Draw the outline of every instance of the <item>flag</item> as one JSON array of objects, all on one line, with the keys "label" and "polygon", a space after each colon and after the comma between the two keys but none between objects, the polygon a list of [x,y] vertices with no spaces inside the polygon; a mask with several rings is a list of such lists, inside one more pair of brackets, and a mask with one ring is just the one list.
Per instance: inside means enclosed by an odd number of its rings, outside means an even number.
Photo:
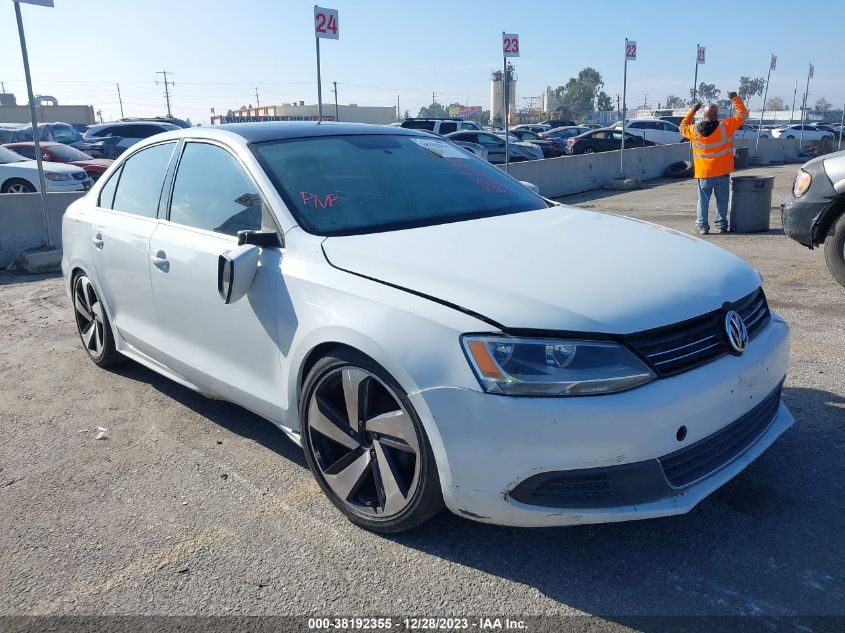
[{"label": "flag", "polygon": [[770,65],[770,70],[774,70],[776,69],[777,57],[775,54],[771,54]]},{"label": "flag", "polygon": [[809,78],[813,78],[814,74],[814,68],[813,64],[810,64],[809,67]]}]

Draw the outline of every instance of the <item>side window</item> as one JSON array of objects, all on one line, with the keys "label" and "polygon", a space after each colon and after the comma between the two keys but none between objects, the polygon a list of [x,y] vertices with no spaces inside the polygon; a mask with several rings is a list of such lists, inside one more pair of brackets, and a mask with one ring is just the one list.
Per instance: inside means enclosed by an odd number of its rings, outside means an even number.
[{"label": "side window", "polygon": [[257,188],[234,157],[227,151],[215,145],[194,142],[186,145],[177,170],[169,217],[172,222],[235,236],[239,230],[260,230],[262,218],[262,200]]},{"label": "side window", "polygon": [[115,191],[117,186],[122,168],[118,168],[109,178],[101,190],[98,201],[98,206],[102,208],[112,209]]},{"label": "side window", "polygon": [[14,152],[33,160],[35,159],[35,153],[34,146],[31,147],[27,146],[21,146],[19,147],[12,148]]},{"label": "side window", "polygon": [[440,123],[440,129],[439,133],[442,135],[457,131],[457,122],[444,121]]},{"label": "side window", "polygon": [[470,123],[464,122],[460,124],[460,129],[465,130],[477,130],[479,129],[477,125],[473,123]]},{"label": "side window", "polygon": [[499,147],[504,145],[504,141],[494,136],[487,134],[478,134],[478,142],[482,145],[489,147]]},{"label": "side window", "polygon": [[120,178],[114,198],[112,209],[149,217],[156,217],[164,180],[168,165],[176,143],[165,143],[147,148],[134,154],[123,163]]},{"label": "side window", "polygon": [[605,132],[595,132],[597,133],[593,134],[591,138],[598,139],[606,139],[610,137],[608,135],[611,133]]}]

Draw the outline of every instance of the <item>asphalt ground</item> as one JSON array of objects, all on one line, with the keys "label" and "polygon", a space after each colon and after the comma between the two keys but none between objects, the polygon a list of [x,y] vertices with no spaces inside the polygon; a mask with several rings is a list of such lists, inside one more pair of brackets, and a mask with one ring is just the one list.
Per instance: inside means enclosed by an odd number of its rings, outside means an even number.
[{"label": "asphalt ground", "polygon": [[[810,251],[782,235],[777,204],[791,185],[795,165],[747,170],[776,176],[770,232],[751,235],[713,235],[704,237],[750,261],[763,274],[769,301],[792,325],[792,358],[783,396],[797,423],[753,465],[685,516],[616,524],[528,530],[483,525],[445,513],[411,533],[387,538],[352,527],[322,495],[307,468],[301,451],[270,423],[234,405],[205,398],[131,362],[106,372],[85,358],[60,277],[0,273],[0,599],[0,615],[436,615],[513,616],[590,614],[590,630],[657,630],[635,616],[788,616],[784,626],[815,630],[810,615],[845,616],[845,494],[845,291],[828,275],[821,250]],[[693,233],[696,197],[694,180],[657,180],[634,192],[595,191],[562,199],[567,203],[625,214]],[[108,439],[95,440],[97,426],[108,428]],[[560,619],[561,630],[586,620]]]}]

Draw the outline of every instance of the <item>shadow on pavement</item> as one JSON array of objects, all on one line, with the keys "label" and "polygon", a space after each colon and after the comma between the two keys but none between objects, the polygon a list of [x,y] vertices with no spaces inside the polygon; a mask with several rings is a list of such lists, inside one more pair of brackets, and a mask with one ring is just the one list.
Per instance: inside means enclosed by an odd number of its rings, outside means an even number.
[{"label": "shadow on pavement", "polygon": [[19,271],[7,271],[0,268],[0,286],[10,285],[18,283],[26,283],[35,282],[47,279],[60,278],[63,273],[59,272],[36,274],[30,274]]}]

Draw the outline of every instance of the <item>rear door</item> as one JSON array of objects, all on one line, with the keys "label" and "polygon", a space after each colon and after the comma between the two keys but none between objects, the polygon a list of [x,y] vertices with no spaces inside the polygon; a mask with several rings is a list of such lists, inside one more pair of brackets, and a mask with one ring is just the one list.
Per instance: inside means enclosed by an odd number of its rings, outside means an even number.
[{"label": "rear door", "polygon": [[186,141],[179,160],[171,188],[168,219],[160,221],[150,242],[150,275],[155,305],[161,326],[162,346],[166,364],[193,382],[268,418],[281,421],[281,410],[278,404],[281,392],[280,357],[277,341],[277,294],[280,290],[282,253],[280,248],[262,248],[258,271],[248,294],[242,300],[226,305],[220,298],[217,287],[218,258],[221,253],[237,247],[237,232],[241,230],[277,229],[258,188],[241,163],[226,147],[207,141]]},{"label": "rear door", "polygon": [[164,181],[177,143],[172,141],[145,148],[129,157],[103,186],[89,225],[92,253],[101,292],[115,327],[126,342],[146,355],[154,357],[158,342],[159,333],[149,276],[149,241],[155,229]]}]

